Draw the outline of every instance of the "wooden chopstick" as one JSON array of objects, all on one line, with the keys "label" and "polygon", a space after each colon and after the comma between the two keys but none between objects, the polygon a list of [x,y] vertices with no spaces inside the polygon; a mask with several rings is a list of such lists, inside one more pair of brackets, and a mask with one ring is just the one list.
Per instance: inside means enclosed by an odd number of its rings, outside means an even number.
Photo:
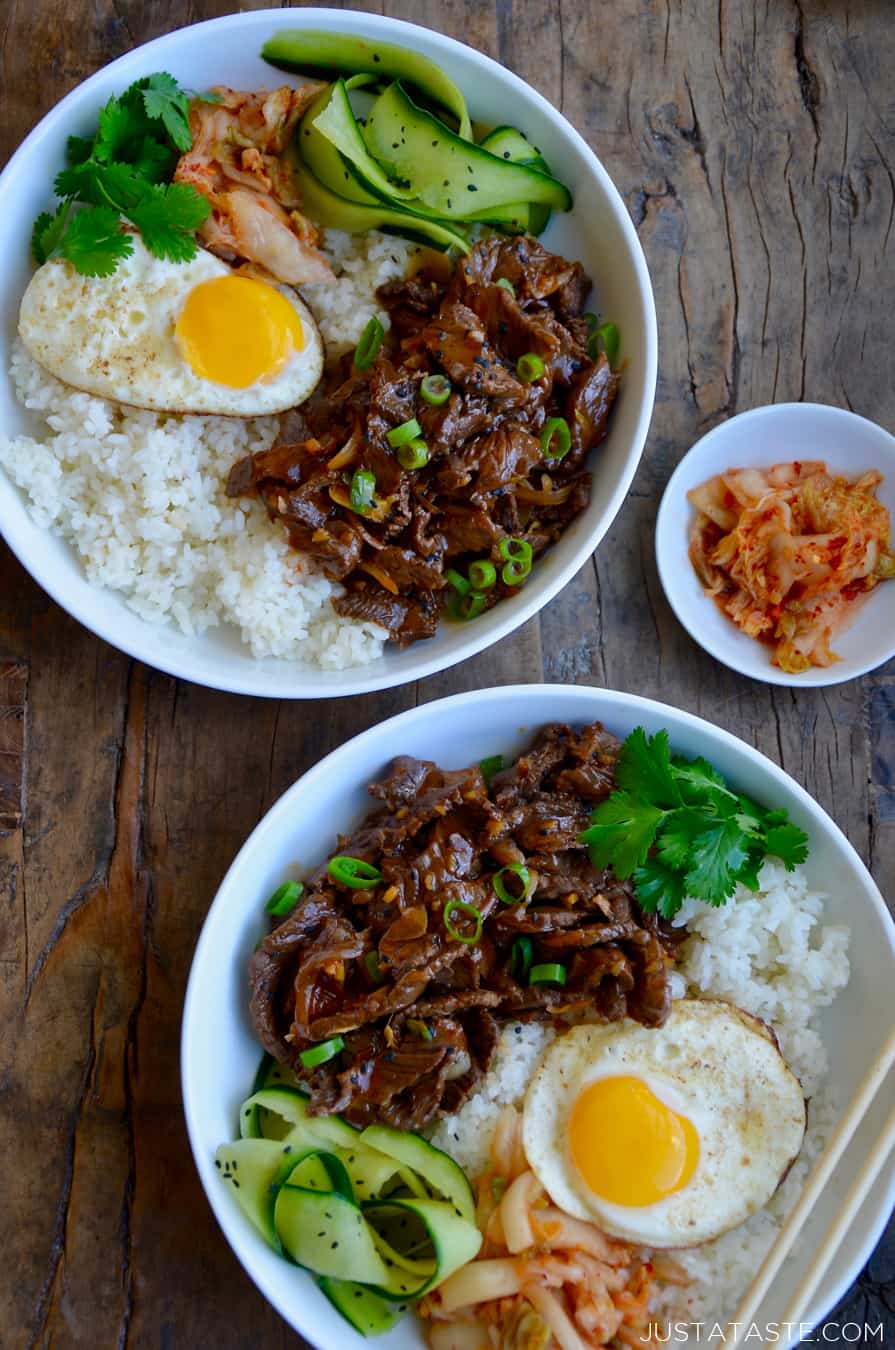
[{"label": "wooden chopstick", "polygon": [[[882,1050],[865,1075],[850,1105],[808,1178],[798,1201],[788,1217],[743,1299],[729,1328],[729,1336],[724,1343],[730,1350],[737,1350],[753,1323],[755,1315],[776,1276],[873,1100],[883,1080],[895,1061],[895,1029],[893,1029]],[[864,1173],[875,1163],[875,1170],[866,1182],[868,1188],[881,1167],[888,1150],[881,1151],[891,1131],[890,1123],[833,1223],[833,1232],[841,1237],[862,1200],[851,1199],[865,1180]],[[833,1252],[825,1252],[828,1261]],[[817,1261],[809,1273],[813,1276]]]},{"label": "wooden chopstick", "polygon": [[801,1281],[782,1320],[783,1324],[801,1325],[808,1304],[828,1266],[846,1235],[851,1224],[895,1145],[895,1109],[892,1110],[884,1130],[858,1176],[849,1191],[841,1208],[817,1248],[818,1255]]}]

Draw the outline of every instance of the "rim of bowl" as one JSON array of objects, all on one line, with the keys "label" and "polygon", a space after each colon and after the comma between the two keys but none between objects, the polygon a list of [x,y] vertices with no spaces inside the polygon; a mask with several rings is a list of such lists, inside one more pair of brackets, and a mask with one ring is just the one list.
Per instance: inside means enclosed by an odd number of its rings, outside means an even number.
[{"label": "rim of bowl", "polygon": [[[8,522],[0,526],[6,542],[25,569],[56,603],[101,639],[163,673],[224,692],[299,700],[348,696],[399,687],[457,665],[502,640],[538,613],[566,586],[594,552],[617,517],[640,463],[654,408],[658,369],[658,329],[653,289],[643,249],[623,199],[599,158],[568,119],[531,85],[503,65],[466,44],[417,23],[359,11],[316,7],[296,10],[266,9],[227,15],[186,26],[146,42],[108,63],[69,92],[34,126],[0,173],[0,193],[23,159],[32,154],[66,117],[69,109],[113,69],[125,72],[142,62],[147,52],[163,54],[179,44],[184,33],[206,33],[210,40],[216,32],[272,24],[276,27],[306,28],[327,24],[342,32],[358,22],[412,44],[414,35],[423,33],[485,76],[495,69],[584,155],[624,236],[632,260],[645,336],[643,386],[637,420],[629,445],[626,464],[601,520],[562,566],[551,567],[540,580],[539,589],[526,600],[523,590],[502,618],[492,620],[487,630],[477,637],[474,630],[452,650],[421,660],[405,672],[386,672],[363,679],[364,666],[326,673],[334,687],[322,690],[317,670],[311,687],[305,681],[306,667],[297,666],[288,689],[270,689],[247,676],[226,679],[202,672],[200,657],[183,659],[164,650],[165,625],[155,630],[147,624],[146,636],[120,647],[113,616],[91,612],[88,603],[66,597],[67,581],[55,562],[31,564],[24,540],[10,535]],[[100,596],[104,588],[91,586],[91,592]]]},{"label": "rim of bowl", "polygon": [[[295,1327],[276,1288],[241,1255],[232,1233],[232,1219],[224,1201],[224,1193],[209,1186],[213,1173],[198,1123],[190,1069],[192,1027],[200,1001],[198,967],[205,962],[206,949],[214,950],[213,935],[214,916],[248,854],[271,833],[277,833],[281,818],[294,819],[294,804],[320,780],[333,773],[350,775],[351,751],[358,743],[381,736],[394,743],[388,732],[456,710],[462,714],[493,695],[520,705],[520,712],[529,698],[555,696],[557,690],[584,708],[596,697],[621,712],[670,714],[679,725],[696,730],[709,729],[722,744],[758,764],[775,780],[792,791],[814,827],[831,835],[850,862],[864,875],[866,897],[879,914],[888,938],[890,955],[895,965],[895,920],[866,864],[837,823],[799,782],[762,752],[708,719],[653,699],[601,687],[540,683],[496,686],[459,693],[412,707],[360,732],[316,762],[280,795],[244,841],[221,881],[207,913],[194,950],[183,1007],[180,1041],[181,1095],[191,1152],[206,1198],[232,1252],[262,1294],[288,1324],[308,1338],[307,1330]],[[889,1181],[887,1202],[858,1245],[858,1254],[836,1282],[826,1285],[809,1312],[820,1322],[846,1292],[878,1243],[895,1200],[895,1176]]]},{"label": "rim of bowl", "polygon": [[[877,669],[895,656],[895,634],[886,653],[861,663],[849,664],[847,657],[832,667],[814,667],[801,674],[789,674],[768,662],[766,674],[747,668],[733,655],[733,643],[719,642],[699,631],[697,619],[681,603],[671,576],[681,559],[672,547],[673,531],[666,519],[683,493],[679,485],[687,459],[695,452],[716,441],[722,441],[727,430],[733,423],[766,419],[782,414],[820,413],[831,420],[861,424],[888,439],[895,460],[895,437],[885,428],[871,419],[838,406],[814,402],[789,401],[748,409],[718,424],[694,442],[675,467],[663,492],[656,520],[654,546],[658,573],[665,597],[680,624],[700,647],[719,662],[743,677],[762,683],[795,688],[823,688],[849,682]],[[708,605],[713,603],[709,597],[703,597]]]}]

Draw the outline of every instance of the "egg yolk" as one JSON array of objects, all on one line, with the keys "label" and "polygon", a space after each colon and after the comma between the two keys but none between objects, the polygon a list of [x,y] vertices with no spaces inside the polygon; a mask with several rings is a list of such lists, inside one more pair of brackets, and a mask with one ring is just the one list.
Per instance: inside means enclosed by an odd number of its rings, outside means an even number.
[{"label": "egg yolk", "polygon": [[580,1094],[572,1110],[569,1125],[569,1146],[573,1162],[590,1191],[607,1202],[628,1206],[645,1206],[658,1201],[688,1185],[699,1160],[699,1138],[692,1123],[659,1100],[644,1081],[634,1076],[613,1076],[596,1080]]},{"label": "egg yolk", "polygon": [[233,275],[219,277],[200,283],[190,291],[176,325],[176,338],[182,352],[194,372],[202,378],[234,388],[242,388],[277,375],[294,351],[301,351],[305,343],[301,320],[294,306],[273,286],[252,277]]}]

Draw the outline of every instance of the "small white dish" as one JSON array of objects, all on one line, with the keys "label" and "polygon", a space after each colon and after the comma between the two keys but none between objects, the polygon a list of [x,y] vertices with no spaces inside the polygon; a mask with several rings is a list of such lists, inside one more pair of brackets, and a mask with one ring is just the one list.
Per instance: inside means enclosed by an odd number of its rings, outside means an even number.
[{"label": "small white dish", "polygon": [[[209,1202],[232,1250],[258,1288],[289,1325],[320,1350],[361,1350],[368,1343],[345,1323],[308,1274],[278,1257],[254,1228],[214,1168],[214,1149],[236,1131],[239,1105],[253,1079],[261,1053],[249,1017],[247,965],[256,941],[267,929],[264,900],[285,877],[303,874],[324,859],[338,832],[350,832],[371,809],[367,787],[398,753],[433,759],[446,768],[458,768],[499,752],[509,758],[521,752],[541,724],[557,720],[579,725],[598,719],[622,739],[638,724],[651,734],[666,727],[675,750],[690,757],[704,756],[735,786],[756,800],[782,806],[809,835],[808,881],[827,895],[826,919],[851,926],[851,978],[832,1006],[822,1011],[818,1028],[829,1059],[829,1072],[842,1108],[850,1101],[891,1028],[895,927],[878,889],[850,843],[822,808],[786,773],[749,745],[707,721],[658,702],[598,688],[564,685],[522,685],[473,691],[415,707],[360,734],[332,752],[290,787],[259,823],[231,865],[210,908],[194,954],[182,1021],[181,1068],[184,1110],[194,1159]],[[804,1241],[789,1257],[768,1295],[779,1314],[815,1252],[811,1235],[825,1232],[895,1103],[895,1082],[890,1081],[880,1092],[812,1216]],[[807,1326],[819,1322],[853,1282],[877,1241],[895,1201],[895,1159],[890,1159],[855,1219],[804,1319]],[[422,1326],[410,1315],[374,1343],[378,1350],[426,1350]],[[705,1345],[705,1337],[694,1331],[687,1345]]]},{"label": "small white dish", "polygon": [[812,403],[785,403],[753,409],[721,423],[699,440],[678,464],[665,489],[656,521],[656,555],[660,579],[668,601],[682,625],[709,654],[739,673],[767,683],[807,688],[839,684],[869,672],[895,656],[895,583],[879,585],[857,608],[851,622],[836,635],[831,646],[841,659],[828,668],[814,667],[802,674],[790,674],[771,664],[771,647],[742,633],[705,592],[688,555],[689,530],[693,512],[687,493],[716,474],[737,467],[763,467],[794,460],[824,460],[831,469],[854,477],[874,467],[885,475],[878,494],[895,522],[895,437],[871,421],[843,409]]},{"label": "small white dish", "polygon": [[642,249],[625,205],[598,158],[571,124],[527,82],[472,48],[426,28],[374,14],[345,10],[306,8],[254,10],[175,30],[120,57],[77,87],[46,115],[14,154],[0,177],[4,208],[0,221],[0,315],[0,434],[34,433],[32,421],[16,401],[8,370],[21,298],[33,270],[29,246],[33,220],[51,204],[53,175],[64,163],[69,133],[91,134],[104,102],[138,78],[164,69],[192,90],[222,83],[240,89],[273,88],[292,79],[261,60],[261,45],[280,30],[322,30],[402,45],[433,59],[465,91],[473,119],[493,126],[512,120],[544,151],[556,175],[574,187],[573,212],[554,214],[543,239],[547,247],[582,262],[594,282],[594,305],[618,324],[625,374],[608,436],[592,456],[594,479],[590,503],[515,595],[469,624],[441,623],[435,637],[401,650],[388,648],[373,664],[340,671],[325,670],[282,659],[255,659],[230,625],[189,636],[173,625],[151,625],[129,608],[119,593],[90,584],[72,548],[32,520],[23,495],[0,469],[0,531],[23,565],[56,602],[97,635],[132,656],[177,677],[217,689],[265,697],[311,699],[363,694],[416,681],[460,662],[497,643],[536,614],[572,579],[598,546],[625,499],[641,456],[653,408],[657,370],[657,328],[652,288]]}]

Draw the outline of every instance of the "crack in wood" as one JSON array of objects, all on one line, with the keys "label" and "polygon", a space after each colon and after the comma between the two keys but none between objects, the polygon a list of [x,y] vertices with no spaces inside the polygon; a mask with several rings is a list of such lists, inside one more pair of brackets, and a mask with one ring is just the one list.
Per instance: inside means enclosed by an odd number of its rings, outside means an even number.
[{"label": "crack in wood", "polygon": [[31,1333],[26,1350],[35,1350],[43,1336],[54,1300],[54,1291],[65,1250],[66,1234],[75,1168],[77,1134],[93,1075],[96,1061],[95,1028],[95,1013],[102,980],[97,976],[93,994],[86,1059],[78,1094],[65,1136],[63,1176],[55,1217],[48,1258],[48,1269],[34,1308],[31,1323]]}]

